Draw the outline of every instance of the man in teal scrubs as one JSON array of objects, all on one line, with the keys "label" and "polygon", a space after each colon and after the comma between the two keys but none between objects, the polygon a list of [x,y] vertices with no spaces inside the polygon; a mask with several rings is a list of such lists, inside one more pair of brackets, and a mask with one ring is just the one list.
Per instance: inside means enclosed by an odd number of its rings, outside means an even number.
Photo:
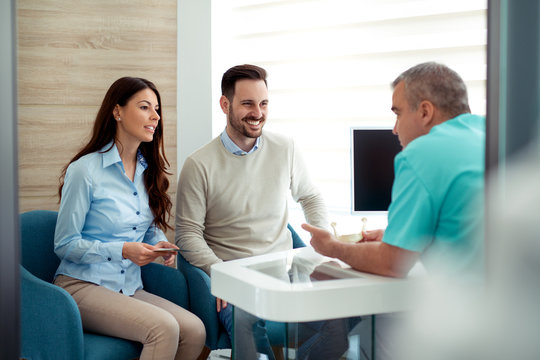
[{"label": "man in teal scrubs", "polygon": [[[395,158],[395,178],[392,191],[392,200],[388,210],[388,225],[386,229],[366,232],[362,241],[354,244],[340,242],[327,231],[307,224],[301,226],[312,234],[311,243],[315,250],[324,255],[337,258],[358,270],[393,277],[405,277],[417,261],[421,261],[430,274],[465,277],[478,274],[482,266],[485,118],[470,114],[466,86],[458,74],[444,65],[431,62],[417,65],[402,73],[393,83],[392,110],[397,116],[393,132],[398,136],[403,149]],[[376,359],[388,357],[379,352]]]},{"label": "man in teal scrubs", "polygon": [[327,231],[304,223],[303,228],[312,234],[311,244],[320,254],[341,259],[357,270],[395,277],[405,277],[417,260],[421,260],[428,272],[445,275],[470,273],[481,267],[481,255],[483,215],[485,118],[470,114],[466,86],[458,74],[444,65],[430,62],[417,65],[402,73],[393,83],[392,111],[398,116],[393,131],[398,136],[403,149],[395,158],[395,178],[392,191],[392,199],[388,212],[388,224],[386,231],[376,230],[364,233],[364,240],[356,244],[341,243]]}]

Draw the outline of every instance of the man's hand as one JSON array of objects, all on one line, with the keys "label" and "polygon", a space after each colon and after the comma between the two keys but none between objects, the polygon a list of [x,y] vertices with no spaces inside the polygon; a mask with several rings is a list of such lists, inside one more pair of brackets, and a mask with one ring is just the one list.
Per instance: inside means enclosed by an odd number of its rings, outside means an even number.
[{"label": "man's hand", "polygon": [[223,309],[227,307],[228,303],[226,301],[219,298],[216,298],[217,312],[219,312]]},{"label": "man's hand", "polygon": [[381,241],[382,241],[383,236],[384,234],[384,230],[382,229],[377,229],[379,230],[363,231],[362,233],[363,237],[361,241],[362,242]]},{"label": "man's hand", "polygon": [[[175,250],[170,252],[164,253],[163,252],[161,256],[163,257],[165,266],[174,266],[176,258],[176,254]],[[175,245],[167,241],[161,241],[155,245],[155,248],[166,249],[177,249],[179,248]]]},{"label": "man's hand", "polygon": [[310,242],[313,248],[318,252],[323,255],[331,257],[336,257],[336,248],[342,245],[331,233],[324,229],[320,228],[307,224],[301,224],[302,228],[307,231],[310,232],[312,237]]}]

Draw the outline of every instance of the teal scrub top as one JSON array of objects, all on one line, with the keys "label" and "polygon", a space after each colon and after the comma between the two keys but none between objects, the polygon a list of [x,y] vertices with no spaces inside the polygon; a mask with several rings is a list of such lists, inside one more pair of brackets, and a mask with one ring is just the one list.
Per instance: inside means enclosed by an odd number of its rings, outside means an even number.
[{"label": "teal scrub top", "polygon": [[392,199],[388,212],[388,225],[383,238],[383,242],[408,250],[421,253],[420,259],[428,272],[438,274],[447,275],[482,271],[483,265],[483,221],[485,129],[485,118],[470,114],[462,114],[432,128],[430,132],[412,141],[394,159],[395,178],[392,190]]}]

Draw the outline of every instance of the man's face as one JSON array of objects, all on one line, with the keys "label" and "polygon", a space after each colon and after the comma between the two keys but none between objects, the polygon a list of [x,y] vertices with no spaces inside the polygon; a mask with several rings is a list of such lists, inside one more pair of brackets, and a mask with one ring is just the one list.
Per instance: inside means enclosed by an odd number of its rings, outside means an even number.
[{"label": "man's face", "polygon": [[396,115],[396,122],[392,132],[398,136],[401,145],[404,148],[412,141],[418,137],[425,134],[426,132],[422,125],[421,119],[422,119],[420,106],[417,110],[411,109],[405,95],[405,86],[403,82],[399,82],[394,89],[392,100],[392,110]]},{"label": "man's face", "polygon": [[237,81],[235,85],[235,93],[231,103],[225,97],[222,107],[223,111],[227,114],[227,120],[228,126],[233,133],[233,138],[243,137],[244,138],[258,138],[262,133],[262,129],[265,123],[268,111],[268,92],[265,82],[261,80],[256,80],[247,79]]}]

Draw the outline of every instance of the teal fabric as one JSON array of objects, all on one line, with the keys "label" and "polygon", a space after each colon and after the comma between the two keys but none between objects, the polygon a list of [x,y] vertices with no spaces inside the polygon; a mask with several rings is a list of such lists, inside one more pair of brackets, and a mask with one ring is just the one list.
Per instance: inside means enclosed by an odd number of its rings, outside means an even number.
[{"label": "teal fabric", "polygon": [[75,359],[94,360],[128,360],[138,358],[142,349],[142,344],[127,340],[90,333],[83,333],[81,321],[77,305],[73,299],[64,289],[39,279],[21,266],[21,352],[21,358],[39,360],[71,360]]},{"label": "teal fabric", "polygon": [[63,289],[40,279],[21,266],[20,268],[21,284],[21,358],[29,359],[60,360],[83,359],[84,345],[81,320],[76,303],[70,295]]},{"label": "teal fabric", "polygon": [[32,274],[47,282],[52,282],[56,271],[60,263],[59,259],[54,252],[54,246],[53,242],[56,223],[57,211],[37,210],[21,214],[20,219],[21,251],[21,265]]},{"label": "teal fabric", "polygon": [[395,176],[388,216],[388,225],[382,241],[394,246],[421,253],[420,259],[428,271],[432,273],[445,275],[476,272],[482,268],[484,171],[485,127],[485,118],[469,114],[464,114],[433,127],[429,133],[414,140],[395,158]]},{"label": "teal fabric", "polygon": [[201,269],[192,265],[184,259],[182,255],[178,253],[178,271],[185,274],[188,284],[191,307],[191,311],[203,321],[206,329],[206,345],[210,350],[232,348],[227,333],[220,323],[216,309],[216,299],[210,292],[211,286],[210,281],[210,277]]},{"label": "teal fabric", "polygon": [[168,300],[186,309],[190,309],[189,297],[186,279],[183,273],[174,268],[168,267],[155,263],[149,263],[141,268],[142,278],[144,286],[144,290]]},{"label": "teal fabric", "polygon": [[84,333],[84,360],[117,360],[122,359],[129,360],[138,359],[142,350],[142,344],[128,340],[91,333]]},{"label": "teal fabric", "polygon": [[[63,289],[50,283],[60,262],[53,250],[53,243],[57,212],[40,210],[20,214],[21,236],[21,358],[37,360],[128,360],[138,358],[142,349],[142,343],[91,333],[83,332],[79,310],[73,298]],[[189,310],[189,300],[187,284],[183,274],[175,269],[154,262],[140,268],[144,289],[175,303]]]}]

